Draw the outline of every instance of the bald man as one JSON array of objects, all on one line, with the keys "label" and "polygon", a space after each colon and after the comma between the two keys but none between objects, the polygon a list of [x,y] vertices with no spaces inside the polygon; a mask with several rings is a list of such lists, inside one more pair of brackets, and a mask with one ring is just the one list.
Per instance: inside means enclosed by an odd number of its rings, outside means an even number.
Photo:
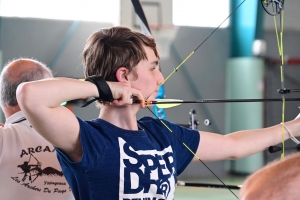
[{"label": "bald man", "polygon": [[300,180],[300,153],[296,153],[286,157],[280,161],[276,161],[270,164],[256,172],[246,179],[245,183],[244,183],[239,195],[239,200],[293,200],[300,199],[300,192],[299,188]]},{"label": "bald man", "polygon": [[20,58],[6,64],[1,73],[0,80],[0,87],[1,97],[0,101],[2,110],[5,116],[6,120],[4,127],[0,127],[0,198],[7,200],[25,199],[36,200],[51,200],[55,199],[64,200],[74,199],[69,187],[62,173],[62,170],[57,160],[54,147],[37,133],[25,118],[18,104],[16,97],[16,89],[20,83],[38,80],[48,78],[52,78],[52,73],[44,64],[36,60]]}]

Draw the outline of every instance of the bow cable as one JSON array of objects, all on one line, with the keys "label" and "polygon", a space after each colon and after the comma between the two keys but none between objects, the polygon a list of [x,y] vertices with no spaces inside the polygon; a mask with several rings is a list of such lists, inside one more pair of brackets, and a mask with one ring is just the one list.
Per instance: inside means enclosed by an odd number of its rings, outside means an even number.
[{"label": "bow cable", "polygon": [[182,143],[182,145],[185,146],[188,150],[188,151],[194,155],[194,157],[196,157],[210,172],[222,183],[225,188],[226,188],[238,199],[237,195],[231,190],[233,188],[231,188],[224,183],[208,166],[204,163],[194,151],[190,149],[188,145],[185,144],[181,138],[177,136],[178,135],[174,133],[162,120],[163,119],[159,119],[156,115],[147,105],[148,110],[156,117],[157,117],[164,126]]}]

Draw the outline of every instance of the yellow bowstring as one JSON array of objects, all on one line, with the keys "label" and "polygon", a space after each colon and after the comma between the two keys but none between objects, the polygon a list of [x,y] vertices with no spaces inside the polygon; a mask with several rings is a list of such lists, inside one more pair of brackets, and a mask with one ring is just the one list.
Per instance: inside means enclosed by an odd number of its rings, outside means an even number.
[{"label": "yellow bowstring", "polygon": [[159,87],[165,83],[175,72],[177,72],[180,67],[196,52],[194,51],[192,51],[179,65],[175,68],[174,69],[165,79],[158,87]]},{"label": "yellow bowstring", "polygon": [[[280,27],[280,40],[279,38],[277,24],[275,15],[274,17],[274,22],[276,34],[276,36],[278,47],[281,63],[280,68],[280,72],[281,88],[284,89],[284,62],[283,43],[283,28],[284,10],[282,10],[280,14],[280,20],[281,22]],[[281,144],[282,142],[282,148],[281,159],[283,159],[285,154],[284,148],[285,146],[284,139],[285,127],[284,122],[285,124],[285,97],[283,93],[282,96],[282,135],[282,139]]]}]

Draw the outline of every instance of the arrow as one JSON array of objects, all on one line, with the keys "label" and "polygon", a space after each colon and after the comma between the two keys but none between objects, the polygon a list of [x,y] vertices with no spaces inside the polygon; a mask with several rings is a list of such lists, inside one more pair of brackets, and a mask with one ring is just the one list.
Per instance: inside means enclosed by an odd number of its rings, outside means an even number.
[{"label": "arrow", "polygon": [[[181,104],[190,103],[236,103],[241,102],[239,103],[250,102],[280,102],[283,100],[280,98],[271,98],[267,99],[210,99],[190,100],[170,99],[157,99],[153,101],[133,100],[133,103],[143,103],[143,102],[147,105],[157,105],[158,108],[169,108],[181,105]],[[300,101],[300,98],[286,98],[285,101]]]}]

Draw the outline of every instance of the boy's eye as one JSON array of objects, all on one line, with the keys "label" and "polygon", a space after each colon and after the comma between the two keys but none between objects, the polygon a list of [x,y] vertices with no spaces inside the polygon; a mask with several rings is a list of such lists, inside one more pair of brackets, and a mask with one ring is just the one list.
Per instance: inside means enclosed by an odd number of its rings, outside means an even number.
[{"label": "boy's eye", "polygon": [[152,68],[151,69],[151,70],[160,69],[160,67],[161,66],[157,65]]}]

